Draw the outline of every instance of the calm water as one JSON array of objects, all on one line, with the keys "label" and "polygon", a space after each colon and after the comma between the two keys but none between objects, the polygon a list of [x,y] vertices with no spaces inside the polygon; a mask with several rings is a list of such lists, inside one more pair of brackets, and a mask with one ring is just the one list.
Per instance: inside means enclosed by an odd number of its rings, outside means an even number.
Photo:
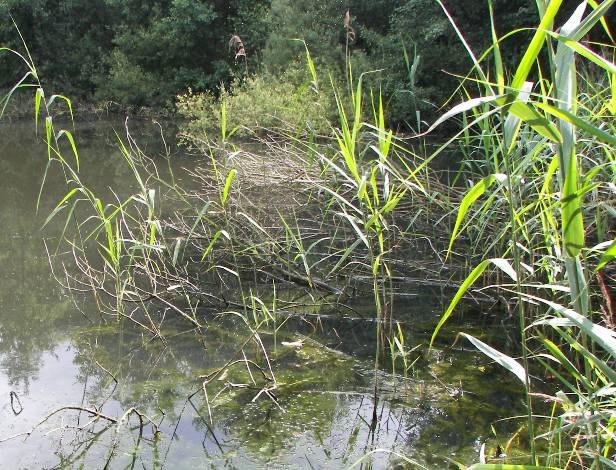
[{"label": "calm water", "polygon": [[[406,378],[386,367],[378,373],[383,392],[377,405],[378,425],[372,430],[374,324],[360,319],[340,319],[340,312],[323,307],[291,320],[275,335],[262,333],[278,383],[274,399],[257,395],[262,379],[255,376],[256,387],[230,388],[225,384],[246,379],[240,367],[210,386],[211,418],[199,379],[237,356],[238,347],[246,340],[246,328],[230,319],[212,319],[204,336],[197,335],[185,322],[171,317],[165,324],[165,342],[149,338],[131,324],[101,319],[89,298],[72,298],[52,276],[44,240],[50,252],[57,250],[60,226],[53,224],[40,231],[47,215],[66,191],[61,176],[48,172],[37,215],[37,200],[47,160],[45,147],[37,144],[32,123],[0,124],[0,402],[0,468],[244,468],[347,468],[373,448],[393,449],[431,468],[448,468],[447,457],[465,463],[476,462],[482,442],[505,444],[518,423],[496,420],[519,413],[522,396],[519,386],[482,357],[457,345],[452,349],[421,350],[421,356]],[[84,180],[101,192],[111,187],[120,192],[131,190],[131,175],[117,149],[114,127],[122,135],[122,121],[80,124],[77,131]],[[403,321],[407,345],[426,344],[443,301],[440,289],[410,286],[396,304],[396,317]],[[155,159],[162,150],[158,126],[148,121],[132,123],[132,130],[147,153]],[[397,457],[379,453],[363,463],[379,469],[403,465]],[[180,154],[171,156],[178,180],[184,179],[181,168],[194,165],[194,159]],[[140,430],[137,415],[123,416],[134,407],[159,426],[159,434],[149,422]],[[96,410],[118,423],[98,419],[77,408]],[[358,300],[354,308],[371,314],[371,302]],[[472,325],[457,325],[457,329],[472,330]],[[301,347],[285,344],[303,340]],[[454,342],[450,335],[441,345]],[[494,335],[504,334],[496,327]]]}]

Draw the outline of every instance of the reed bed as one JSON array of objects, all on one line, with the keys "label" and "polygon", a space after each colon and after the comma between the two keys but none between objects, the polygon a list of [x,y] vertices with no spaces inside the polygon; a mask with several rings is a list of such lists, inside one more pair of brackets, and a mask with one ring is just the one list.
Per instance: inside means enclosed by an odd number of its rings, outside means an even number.
[{"label": "reed bed", "polygon": [[[539,25],[513,73],[504,69],[502,55],[507,36],[499,37],[493,24],[493,46],[478,59],[457,30],[475,66],[461,84],[462,102],[443,114],[426,133],[455,118],[460,129],[430,153],[417,135],[409,143],[387,128],[382,96],[364,88],[364,77],[353,78],[349,44],[354,40],[350,12],[344,18],[348,67],[347,90],[328,89],[339,113],[328,137],[302,129],[292,134],[285,126],[251,142],[232,141],[224,99],[220,108],[220,132],[214,137],[187,133],[183,138],[203,155],[203,165],[191,173],[192,183],[180,188],[172,175],[165,179],[128,133],[118,139],[126,164],[132,169],[138,190],[128,197],[103,200],[80,180],[78,147],[69,129],[57,129],[53,110],[59,103],[71,110],[71,101],[59,95],[47,98],[29,54],[6,50],[20,57],[28,71],[4,101],[21,88],[34,89],[34,115],[46,143],[49,165],[59,165],[69,188],[49,218],[65,214],[67,246],[79,272],[57,275],[69,290],[91,290],[98,301],[102,317],[130,320],[158,339],[167,312],[180,316],[201,333],[217,314],[240,319],[247,339],[233,360],[200,379],[207,408],[230,388],[216,388],[216,379],[236,367],[246,369],[251,380],[241,386],[275,403],[276,373],[263,339],[266,330],[275,334],[301,305],[341,305],[362,290],[372,296],[377,330],[374,358],[374,411],[371,426],[375,430],[382,369],[387,362],[408,372],[410,355],[396,317],[395,294],[401,285],[437,280],[457,288],[434,331],[431,344],[475,283],[493,284],[489,296],[516,314],[518,358],[499,351],[479,337],[460,332],[460,337],[517,377],[525,393],[527,413],[519,432],[528,440],[528,456],[517,462],[491,461],[483,451],[473,469],[616,468],[614,436],[616,395],[614,309],[610,291],[614,284],[614,166],[615,126],[613,46],[606,45],[601,56],[582,41],[592,27],[608,29],[604,16],[615,0],[582,3],[562,26],[554,24],[563,2],[539,0]],[[454,147],[464,155],[462,168],[454,177],[457,187],[431,169],[431,162]],[[291,284],[304,290],[300,300],[279,304],[275,293]],[[308,50],[306,57],[313,92],[326,94]],[[239,38],[230,43],[237,55],[244,47]]]}]

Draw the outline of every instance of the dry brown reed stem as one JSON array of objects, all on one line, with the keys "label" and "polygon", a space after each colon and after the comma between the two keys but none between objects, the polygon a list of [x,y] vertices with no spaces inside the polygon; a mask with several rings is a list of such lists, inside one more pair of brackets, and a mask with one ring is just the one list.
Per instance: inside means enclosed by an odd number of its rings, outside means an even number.
[{"label": "dry brown reed stem", "polygon": [[352,81],[351,75],[350,58],[350,53],[349,44],[355,41],[356,34],[354,30],[351,25],[351,17],[350,10],[347,10],[344,17],[343,22],[344,27],[345,31],[345,66],[347,82],[347,86],[351,95],[352,95],[351,83]]},{"label": "dry brown reed stem", "polygon": [[610,291],[611,290],[606,283],[603,274],[600,272],[597,273],[597,278],[602,296],[603,294],[604,305],[601,305],[601,310],[603,319],[606,326],[612,329],[616,328],[616,309],[614,305]]},{"label": "dry brown reed stem", "polygon": [[243,42],[239,35],[233,35],[229,42],[229,49],[234,51],[235,56],[234,57],[236,64],[239,58],[243,58],[246,70],[246,74],[248,73],[247,62],[247,57],[245,47]]},{"label": "dry brown reed stem", "polygon": [[246,54],[244,45],[242,39],[237,35],[233,35],[229,42],[229,49],[234,50],[236,62],[239,57],[246,59]]},{"label": "dry brown reed stem", "polygon": [[[355,293],[358,285],[363,284],[370,269],[365,263],[361,248],[354,253],[334,272],[330,272],[345,250],[355,239],[356,235],[333,211],[325,210],[332,195],[318,188],[329,187],[331,175],[316,163],[313,153],[327,152],[327,144],[306,149],[302,144],[294,145],[291,141],[279,142],[267,137],[256,144],[244,144],[230,152],[213,142],[202,142],[222,165],[221,174],[227,174],[231,168],[237,171],[226,217],[226,228],[237,247],[251,247],[240,250],[235,258],[229,247],[223,244],[217,245],[215,257],[217,264],[232,263],[237,272],[254,272],[254,279],[273,279],[277,282],[293,283],[300,288],[315,288],[326,296],[335,293],[340,301],[350,292],[351,282]],[[438,268],[426,269],[426,263],[432,256],[438,266],[439,251],[446,244],[448,233],[439,234],[421,218],[412,216],[421,210],[445,215],[441,201],[410,198],[400,205],[398,221],[390,229],[399,233],[392,250],[421,256],[422,263],[401,262],[393,258],[389,261],[394,270],[392,278],[403,283],[437,278]],[[203,253],[203,244],[207,245],[218,225],[215,220],[223,215],[212,206],[201,223],[196,218],[194,209],[186,220],[180,213],[171,224],[178,237],[187,239],[195,253]],[[188,172],[197,184],[190,185],[198,189],[185,195],[197,207],[203,207],[209,201],[217,199],[219,184],[213,176],[209,164]],[[289,245],[289,237],[283,222],[283,217],[291,227],[296,241],[301,243],[304,249],[321,240],[306,253],[300,248]],[[304,255],[317,262],[305,271],[295,254]],[[353,188],[339,187],[340,197],[353,200]],[[447,188],[434,177],[432,191]],[[408,230],[412,230],[412,236],[403,236]],[[455,278],[458,271],[449,273]]]},{"label": "dry brown reed stem", "polygon": [[354,42],[355,40],[356,34],[354,29],[352,28],[351,23],[351,17],[350,10],[347,10],[345,14],[343,22],[346,34],[347,43],[350,42]]}]

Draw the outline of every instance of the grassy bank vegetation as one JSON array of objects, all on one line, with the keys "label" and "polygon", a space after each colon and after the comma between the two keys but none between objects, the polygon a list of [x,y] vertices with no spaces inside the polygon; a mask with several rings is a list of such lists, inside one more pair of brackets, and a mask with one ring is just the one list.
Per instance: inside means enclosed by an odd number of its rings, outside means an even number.
[{"label": "grassy bank vegetation", "polygon": [[335,112],[334,102],[328,94],[320,93],[312,85],[306,70],[302,69],[288,72],[281,76],[261,75],[241,82],[237,81],[231,84],[228,90],[223,88],[217,93],[207,93],[179,95],[177,102],[177,111],[186,121],[183,132],[193,138],[202,138],[220,133],[223,140],[234,135],[246,137],[257,132],[265,133],[277,130],[281,132],[305,132],[324,135],[330,133],[330,125]]},{"label": "grassy bank vegetation", "polygon": [[[491,44],[482,56],[475,53],[443,4],[441,20],[454,31],[472,66],[470,73],[459,78],[458,101],[423,133],[407,139],[395,136],[387,122],[388,89],[370,88],[373,73],[360,74],[363,57],[350,57],[348,48],[340,48],[345,71],[339,78],[315,61],[300,41],[306,71],[291,68],[282,75],[262,75],[220,88],[220,92],[180,96],[177,108],[188,119],[182,137],[204,156],[202,167],[193,172],[194,187],[178,187],[172,175],[165,179],[128,133],[119,140],[127,164],[133,170],[138,190],[128,197],[103,200],[80,179],[78,147],[69,129],[56,127],[53,108],[71,103],[61,96],[46,96],[30,53],[14,54],[27,72],[19,87],[33,87],[37,127],[47,144],[49,164],[63,168],[69,190],[49,217],[66,215],[70,253],[81,272],[64,275],[73,288],[93,290],[104,316],[132,321],[157,338],[167,310],[178,314],[207,338],[207,325],[219,315],[237,318],[246,330],[246,341],[233,360],[203,378],[201,389],[209,411],[226,395],[216,378],[239,366],[247,370],[246,382],[275,403],[276,369],[261,337],[278,334],[289,316],[302,306],[340,304],[364,291],[372,295],[377,328],[373,423],[378,419],[379,369],[392,366],[408,379],[418,352],[405,344],[403,331],[397,323],[394,290],[418,283],[454,278],[458,287],[424,350],[437,346],[438,336],[464,296],[484,280],[484,291],[500,299],[517,324],[517,353],[505,354],[480,336],[461,333],[460,337],[516,376],[525,392],[527,415],[519,419],[522,455],[514,461],[482,451],[473,469],[615,468],[616,338],[614,331],[614,243],[616,71],[613,46],[584,41],[596,29],[611,38],[605,16],[615,0],[584,3],[565,13],[559,0],[539,1],[537,26],[530,33],[527,47],[519,53],[506,50],[509,38],[529,31],[498,34],[501,25],[489,14]],[[462,167],[448,180],[430,164],[453,149],[462,154]],[[448,140],[427,148],[424,139],[446,123],[456,129]],[[276,293],[291,283],[305,289],[306,297],[291,301]],[[411,81],[419,59],[400,46]],[[350,22],[345,28],[347,42],[357,34]]]}]

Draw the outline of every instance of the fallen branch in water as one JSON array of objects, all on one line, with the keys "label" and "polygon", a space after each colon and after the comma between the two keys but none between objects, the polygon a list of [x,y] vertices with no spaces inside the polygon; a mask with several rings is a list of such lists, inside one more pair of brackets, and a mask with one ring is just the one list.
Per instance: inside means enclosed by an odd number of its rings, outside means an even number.
[{"label": "fallen branch in water", "polygon": [[29,437],[41,426],[48,421],[54,416],[65,411],[77,411],[87,413],[93,418],[85,425],[78,428],[78,429],[83,430],[91,424],[101,419],[118,426],[127,418],[132,414],[136,414],[139,419],[140,423],[139,429],[142,430],[146,422],[152,425],[156,434],[158,431],[158,425],[152,421],[149,417],[139,411],[135,408],[129,408],[120,419],[103,414],[97,407],[90,408],[79,406],[72,406],[68,405],[55,410],[46,416],[36,424],[28,431],[16,434],[0,440],[0,444],[20,437]]}]

